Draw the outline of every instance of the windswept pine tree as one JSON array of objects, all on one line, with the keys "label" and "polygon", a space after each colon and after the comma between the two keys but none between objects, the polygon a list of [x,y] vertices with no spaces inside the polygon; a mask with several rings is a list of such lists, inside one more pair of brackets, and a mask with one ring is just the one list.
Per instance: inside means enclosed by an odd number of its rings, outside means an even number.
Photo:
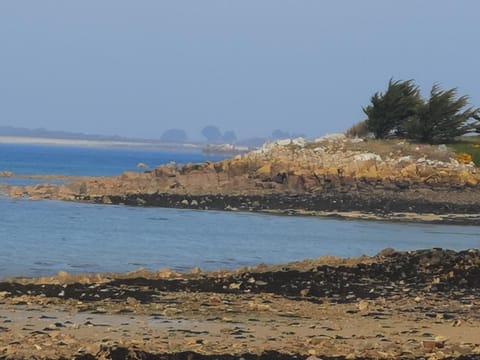
[{"label": "windswept pine tree", "polygon": [[404,81],[394,81],[390,79],[386,93],[375,93],[371,98],[371,104],[363,109],[367,117],[365,121],[367,128],[376,138],[381,139],[390,137],[407,138],[421,142],[435,144],[452,142],[458,137],[471,132],[480,132],[480,108],[475,109],[468,106],[469,97],[465,95],[457,98],[457,89],[442,90],[439,85],[434,85],[431,90],[429,100],[422,100],[419,89],[412,80]]},{"label": "windswept pine tree", "polygon": [[371,105],[362,109],[367,116],[366,124],[369,131],[373,133],[376,138],[382,139],[391,136],[403,136],[405,133],[404,125],[405,121],[416,114],[420,105],[422,104],[419,88],[414,84],[413,80],[401,81],[394,81],[390,79],[385,93],[375,93],[371,98]]},{"label": "windswept pine tree", "polygon": [[467,108],[469,97],[465,95],[457,98],[457,89],[453,88],[448,90],[442,90],[437,84],[432,87],[430,94],[430,98],[420,106],[417,114],[406,123],[407,137],[425,143],[445,143],[452,142],[455,138],[474,131],[477,126],[473,120],[478,117],[479,109]]}]

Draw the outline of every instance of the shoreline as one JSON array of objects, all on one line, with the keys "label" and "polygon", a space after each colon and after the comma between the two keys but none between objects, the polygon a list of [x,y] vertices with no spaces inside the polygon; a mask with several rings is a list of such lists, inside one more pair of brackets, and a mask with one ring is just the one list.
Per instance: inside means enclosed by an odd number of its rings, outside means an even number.
[{"label": "shoreline", "polygon": [[[480,226],[480,205],[457,206],[457,212],[450,212],[453,206],[423,201],[393,201],[389,199],[378,199],[374,203],[348,196],[338,197],[330,195],[326,197],[306,195],[283,196],[278,194],[250,196],[220,195],[143,194],[125,196],[92,197],[88,196],[76,198],[74,202],[113,205],[123,205],[137,207],[156,207],[198,210],[207,210],[253,213],[286,216],[313,216],[346,220],[381,221],[440,224],[447,225],[461,225]],[[417,212],[411,211],[413,207]]]},{"label": "shoreline", "polygon": [[[399,223],[449,225],[454,226],[480,226],[480,212],[470,211],[478,206],[477,205],[464,207],[461,212],[448,212],[442,209],[442,204],[429,204],[425,207],[425,202],[407,202],[406,207],[396,208],[383,207],[381,212],[373,210],[382,206],[381,202],[369,207],[361,202],[351,209],[343,207],[339,209],[332,208],[331,204],[325,208],[306,208],[293,207],[283,198],[282,202],[285,206],[277,208],[269,206],[281,197],[277,195],[272,199],[267,200],[267,206],[263,206],[266,196],[191,195],[171,194],[139,194],[124,196],[79,196],[74,199],[68,199],[41,197],[9,196],[9,190],[13,186],[5,184],[0,184],[0,196],[12,199],[20,199],[30,201],[64,201],[85,204],[126,206],[137,207],[176,209],[203,211],[219,211],[257,214],[262,215],[285,216],[314,217],[347,221],[373,221]],[[66,183],[87,179],[89,177],[80,177],[45,175],[14,176],[9,178],[37,179],[59,181]],[[305,204],[305,199],[300,196],[294,196],[297,202]],[[421,210],[417,212],[404,210],[414,207]],[[51,186],[50,183],[38,186]],[[206,206],[205,198],[209,202]],[[311,199],[311,195],[305,198]]]},{"label": "shoreline", "polygon": [[63,273],[51,278],[0,281],[0,358],[15,360],[34,354],[39,358],[111,359],[229,359],[350,359],[478,359],[480,355],[480,340],[477,335],[480,324],[480,250],[453,251],[437,249],[402,252],[386,249],[373,257],[342,259],[328,257],[276,266],[239,269],[234,271],[204,272],[195,270],[183,274],[163,269],[155,273],[138,272],[127,275],[70,275]]},{"label": "shoreline", "polygon": [[[21,187],[0,183],[0,189],[3,196],[13,199],[44,200],[51,200],[103,205],[113,205],[139,207],[152,207],[194,210],[240,212],[284,216],[297,216],[330,218],[349,220],[437,224],[446,225],[480,226],[480,203],[460,201],[456,202],[455,190],[439,188],[433,199],[423,198],[419,195],[423,189],[419,186],[413,198],[411,192],[377,190],[367,187],[361,192],[350,194],[343,191],[332,191],[319,194],[294,194],[290,193],[282,194],[275,193],[246,195],[170,193],[141,193],[122,195],[82,195],[77,192],[72,194],[57,192],[63,187],[74,186],[91,181],[101,181],[109,178],[98,178],[75,176],[43,175],[20,175],[0,173],[0,178],[13,179],[42,180],[46,183]],[[464,189],[457,193],[467,200],[470,191],[474,197],[479,194],[473,189]],[[442,194],[453,200],[441,202]],[[65,185],[54,184],[58,182]],[[143,176],[139,172],[137,176]],[[428,195],[432,195],[431,190]]]},{"label": "shoreline", "polygon": [[111,148],[125,148],[133,150],[136,149],[152,149],[178,151],[188,151],[201,152],[203,148],[203,145],[187,144],[178,144],[135,141],[114,141],[70,139],[50,138],[28,137],[0,136],[0,144],[25,145],[59,146],[92,148],[102,148],[106,149]]},{"label": "shoreline", "polygon": [[[223,161],[181,165],[172,164],[141,172],[126,172],[119,176],[73,179],[61,185],[42,184],[35,186],[7,186],[3,188],[11,198],[45,199],[134,206],[258,212],[288,215],[321,216],[354,219],[480,225],[480,171],[472,164],[463,164],[456,160],[450,152],[434,147],[422,147],[422,154],[413,145],[402,142],[384,142],[356,141],[344,138],[333,140],[327,137],[310,142],[292,140],[265,144],[261,149]],[[55,181],[55,176],[50,176],[49,180]]]}]

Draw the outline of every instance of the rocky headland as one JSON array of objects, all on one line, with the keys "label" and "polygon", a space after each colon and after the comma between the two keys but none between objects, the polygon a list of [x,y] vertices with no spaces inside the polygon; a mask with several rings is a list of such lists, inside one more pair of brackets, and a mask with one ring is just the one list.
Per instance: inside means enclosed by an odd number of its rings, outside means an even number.
[{"label": "rocky headland", "polygon": [[154,273],[139,271],[124,275],[69,275],[63,272],[52,278],[3,280],[0,284],[0,359],[152,359],[313,359],[480,359],[480,253],[477,249],[457,252],[438,249],[404,252],[387,249],[373,257],[342,259],[328,257],[282,265],[240,269],[236,271],[202,272],[198,268],[184,274],[162,269]]},{"label": "rocky headland", "polygon": [[121,176],[109,178],[60,179],[67,182],[63,185],[42,185],[22,187],[6,187],[6,192],[14,198],[27,197],[31,199],[51,199],[137,206],[153,206],[202,209],[256,211],[290,214],[314,215],[474,224],[480,224],[480,172],[474,164],[459,162],[456,156],[444,146],[421,146],[398,140],[384,141],[349,139],[341,135],[324,137],[308,143],[303,139],[284,140],[266,144],[260,149],[231,159],[215,163],[178,165],[174,163],[142,173],[125,173]]}]

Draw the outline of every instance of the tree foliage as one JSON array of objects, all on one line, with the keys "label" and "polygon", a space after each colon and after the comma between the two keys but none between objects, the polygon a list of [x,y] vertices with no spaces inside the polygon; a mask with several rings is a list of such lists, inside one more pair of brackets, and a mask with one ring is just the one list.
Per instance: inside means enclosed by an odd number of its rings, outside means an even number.
[{"label": "tree foliage", "polygon": [[187,135],[185,131],[181,129],[168,129],[162,134],[161,139],[162,141],[169,142],[178,143],[182,143],[187,141]]},{"label": "tree foliage", "polygon": [[287,139],[291,137],[290,133],[288,131],[284,131],[279,129],[277,129],[273,131],[271,136],[272,140],[276,140]]},{"label": "tree foliage", "polygon": [[416,116],[411,118],[406,124],[407,134],[408,138],[427,143],[446,143],[451,141],[458,137],[475,130],[475,126],[474,122],[469,120],[473,119],[479,111],[470,107],[466,108],[468,101],[468,96],[465,95],[457,98],[457,89],[442,90],[438,85],[434,85],[431,90],[430,94],[430,98],[421,105]]},{"label": "tree foliage", "polygon": [[457,137],[473,131],[480,132],[480,109],[467,108],[469,98],[465,95],[457,98],[457,89],[442,90],[438,85],[434,85],[431,90],[429,100],[422,100],[419,89],[412,80],[404,81],[394,81],[390,79],[386,93],[375,93],[371,99],[371,104],[363,109],[367,116],[366,123],[367,128],[377,138],[397,137],[406,138],[428,143],[442,143],[451,142]]},{"label": "tree foliage", "polygon": [[376,138],[382,139],[392,136],[401,136],[405,133],[404,124],[406,120],[415,115],[419,106],[422,102],[419,90],[412,80],[402,81],[394,81],[390,79],[385,93],[375,93],[371,98],[371,105],[362,109],[367,116],[366,123],[368,130],[372,132]]},{"label": "tree foliage", "polygon": [[222,136],[222,141],[226,143],[234,143],[237,141],[237,137],[235,132],[232,130],[227,130],[229,131],[225,131],[225,132]]},{"label": "tree foliage", "polygon": [[209,126],[203,127],[202,134],[206,139],[209,143],[219,143],[222,137],[222,134],[218,127],[209,125],[211,126]]}]

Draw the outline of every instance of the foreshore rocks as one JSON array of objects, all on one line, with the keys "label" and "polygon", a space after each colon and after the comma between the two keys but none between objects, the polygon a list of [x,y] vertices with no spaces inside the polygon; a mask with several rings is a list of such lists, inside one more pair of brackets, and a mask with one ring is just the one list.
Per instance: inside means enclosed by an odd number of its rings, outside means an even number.
[{"label": "foreshore rocks", "polygon": [[9,171],[0,171],[0,178],[4,177],[5,178],[13,177],[14,175],[14,173]]},{"label": "foreshore rocks", "polygon": [[[270,293],[298,300],[321,302],[329,299],[339,303],[357,302],[361,299],[391,298],[397,296],[408,297],[427,296],[433,294],[441,295],[460,300],[474,298],[480,299],[480,250],[474,249],[459,252],[437,249],[407,252],[385,251],[372,258],[366,257],[352,260],[343,264],[340,258],[332,264],[322,259],[273,267],[261,267],[250,269],[242,269],[232,272],[204,273],[200,271],[183,274],[175,273],[163,274],[147,273],[107,278],[100,282],[93,279],[78,283],[69,281],[63,276],[49,283],[40,279],[37,283],[28,281],[16,280],[0,283],[0,292],[9,296],[33,295],[85,301],[122,300],[133,298],[142,303],[156,302],[158,291],[174,292],[178,291],[238,294]],[[91,282],[96,283],[92,288]]]},{"label": "foreshore rocks", "polygon": [[403,252],[386,249],[375,256],[354,259],[322,258],[289,264],[240,269],[236,271],[203,272],[198,269],[182,274],[165,270],[154,273],[143,271],[123,275],[119,274],[70,275],[63,273],[54,278],[4,280],[0,286],[0,359],[22,359],[33,355],[40,359],[200,359],[440,359],[480,359],[480,339],[477,334],[480,322],[480,251],[475,249],[458,252],[438,249]]},{"label": "foreshore rocks", "polygon": [[445,147],[425,146],[420,147],[400,141],[381,142],[347,139],[340,137],[326,137],[310,143],[296,139],[269,144],[254,152],[216,163],[178,165],[172,164],[141,173],[126,173],[119,177],[105,178],[92,178],[63,185],[41,185],[25,187],[10,187],[7,191],[11,197],[28,197],[32,199],[52,199],[138,206],[158,206],[201,209],[257,211],[276,211],[293,214],[300,210],[315,212],[339,212],[358,211],[375,214],[410,213],[451,214],[480,214],[480,171],[472,164],[460,164]]}]

